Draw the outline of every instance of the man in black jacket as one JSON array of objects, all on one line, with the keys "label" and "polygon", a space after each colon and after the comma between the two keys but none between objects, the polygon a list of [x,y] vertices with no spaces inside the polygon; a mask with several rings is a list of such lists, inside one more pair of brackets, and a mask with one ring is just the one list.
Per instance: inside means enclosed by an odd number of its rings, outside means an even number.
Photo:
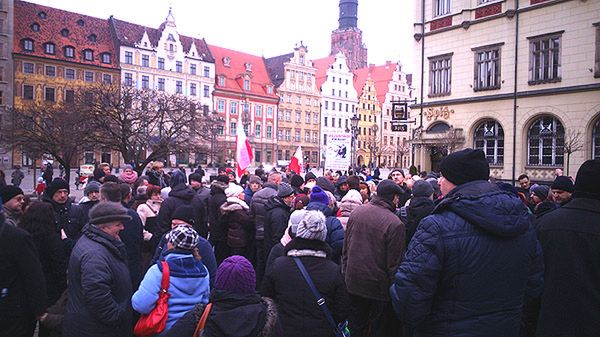
[{"label": "man in black jacket", "polygon": [[579,169],[574,187],[573,200],[539,220],[540,240],[544,257],[544,288],[541,299],[541,310],[538,323],[537,336],[600,336],[600,295],[598,288],[600,277],[598,266],[600,259],[600,160],[588,160]]},{"label": "man in black jacket", "polygon": [[84,189],[84,194],[85,198],[78,204],[72,206],[69,216],[70,220],[69,227],[69,232],[72,236],[75,239],[79,238],[82,229],[88,220],[88,214],[92,207],[96,205],[99,201],[100,195],[100,183],[91,180]]},{"label": "man in black jacket", "polygon": [[289,218],[292,210],[292,206],[294,198],[294,190],[288,183],[281,183],[278,188],[277,196],[272,197],[267,203],[265,208],[266,212],[264,226],[264,250],[265,254],[264,259],[266,260],[272,247],[278,243],[281,238],[281,236],[287,227]]},{"label": "man in black jacket", "polygon": [[229,256],[229,249],[226,242],[227,238],[227,228],[222,222],[222,214],[219,208],[226,202],[227,198],[224,191],[229,186],[229,179],[227,175],[220,175],[212,182],[210,196],[208,200],[208,214],[210,237],[210,242],[215,248],[215,256],[217,261],[217,265]]},{"label": "man in black jacket", "polygon": [[44,193],[42,200],[51,204],[54,211],[54,219],[57,226],[57,232],[64,230],[69,238],[74,238],[74,233],[69,233],[70,223],[69,215],[73,202],[69,197],[69,184],[61,178],[55,178],[47,187]]}]

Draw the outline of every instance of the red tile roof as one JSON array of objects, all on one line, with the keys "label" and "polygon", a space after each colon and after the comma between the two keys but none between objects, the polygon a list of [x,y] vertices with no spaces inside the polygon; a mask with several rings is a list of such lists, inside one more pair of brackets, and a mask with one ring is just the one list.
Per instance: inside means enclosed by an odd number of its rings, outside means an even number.
[{"label": "red tile roof", "polygon": [[[14,54],[31,55],[39,57],[93,65],[108,68],[119,68],[118,55],[111,32],[108,20],[93,17],[18,0],[14,3]],[[32,53],[24,50],[22,44],[22,39],[30,39],[34,41],[34,48]],[[84,61],[82,52],[87,49],[92,49],[94,61]],[[46,54],[44,44],[48,42],[55,44],[55,54]],[[75,48],[74,58],[65,57],[64,46],[70,46]],[[110,53],[111,63],[107,64],[101,62],[102,53]],[[32,28],[33,23],[39,25],[39,31],[35,32]],[[62,36],[62,29],[68,30],[68,36]],[[96,36],[95,42],[89,38],[92,34]]]},{"label": "red tile roof", "polygon": [[380,105],[384,103],[386,94],[389,90],[389,84],[393,79],[393,73],[395,69],[395,64],[389,62],[384,65],[378,66],[371,66],[355,70],[354,85],[359,95],[362,95],[364,85],[367,79],[371,78],[374,83],[378,101]]},{"label": "red tile roof", "polygon": [[332,55],[327,57],[318,59],[312,61],[313,63],[313,67],[317,68],[316,77],[316,86],[320,91],[322,84],[326,81],[327,71],[335,61],[336,57]]},{"label": "red tile roof", "polygon": [[[158,43],[165,26],[165,23],[161,24],[158,29],[152,28],[116,19],[111,17],[110,21],[114,28],[116,37],[120,44],[124,46],[134,47],[141,42],[144,32],[146,32],[152,45],[151,47],[156,47]],[[182,44],[184,53],[188,53],[194,41],[199,56],[202,56],[202,60],[208,62],[214,62],[214,59],[204,39],[195,38],[183,35],[178,35]]]},{"label": "red tile roof", "polygon": [[[208,46],[215,60],[216,76],[215,90],[220,90],[257,95],[270,98],[277,98],[275,87],[270,95],[267,92],[267,85],[273,86],[266,67],[265,61],[263,57],[253,55],[233,50],[211,45]],[[243,90],[243,75],[246,74],[246,63],[251,64],[251,71],[249,72],[251,79],[251,85],[250,90]],[[225,76],[226,79],[224,87],[219,86],[219,76]],[[229,66],[224,66],[224,59],[227,57],[230,61]]]}]

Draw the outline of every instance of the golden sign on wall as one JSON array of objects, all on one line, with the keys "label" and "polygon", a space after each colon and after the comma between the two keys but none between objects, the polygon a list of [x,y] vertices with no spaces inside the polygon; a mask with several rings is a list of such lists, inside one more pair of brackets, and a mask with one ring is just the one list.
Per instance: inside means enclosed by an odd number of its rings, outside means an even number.
[{"label": "golden sign on wall", "polygon": [[454,110],[450,109],[446,106],[438,108],[429,107],[424,113],[424,114],[428,121],[434,120],[438,120],[438,118],[449,119],[450,115],[454,114]]}]

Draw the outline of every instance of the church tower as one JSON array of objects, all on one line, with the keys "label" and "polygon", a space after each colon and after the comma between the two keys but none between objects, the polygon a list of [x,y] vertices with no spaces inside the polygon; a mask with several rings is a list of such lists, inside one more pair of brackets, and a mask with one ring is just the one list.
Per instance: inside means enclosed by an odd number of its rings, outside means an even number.
[{"label": "church tower", "polygon": [[362,40],[362,31],[357,27],[358,15],[357,6],[358,8],[358,0],[340,0],[339,7],[340,11],[339,18],[339,27],[331,33],[331,51],[330,55],[334,55],[341,51],[346,56],[349,68],[352,70],[367,67],[367,49]]}]

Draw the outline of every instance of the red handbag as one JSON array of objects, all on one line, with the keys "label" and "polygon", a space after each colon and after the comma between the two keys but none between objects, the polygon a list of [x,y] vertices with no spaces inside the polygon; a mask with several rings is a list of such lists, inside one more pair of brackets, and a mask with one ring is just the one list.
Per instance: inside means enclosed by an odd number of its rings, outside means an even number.
[{"label": "red handbag", "polygon": [[166,326],[166,322],[168,317],[168,299],[170,295],[168,291],[169,285],[170,270],[166,261],[162,261],[163,272],[162,273],[161,287],[156,305],[152,311],[148,314],[141,315],[134,329],[134,335],[141,337],[146,337],[153,336],[162,332],[163,332]]}]

